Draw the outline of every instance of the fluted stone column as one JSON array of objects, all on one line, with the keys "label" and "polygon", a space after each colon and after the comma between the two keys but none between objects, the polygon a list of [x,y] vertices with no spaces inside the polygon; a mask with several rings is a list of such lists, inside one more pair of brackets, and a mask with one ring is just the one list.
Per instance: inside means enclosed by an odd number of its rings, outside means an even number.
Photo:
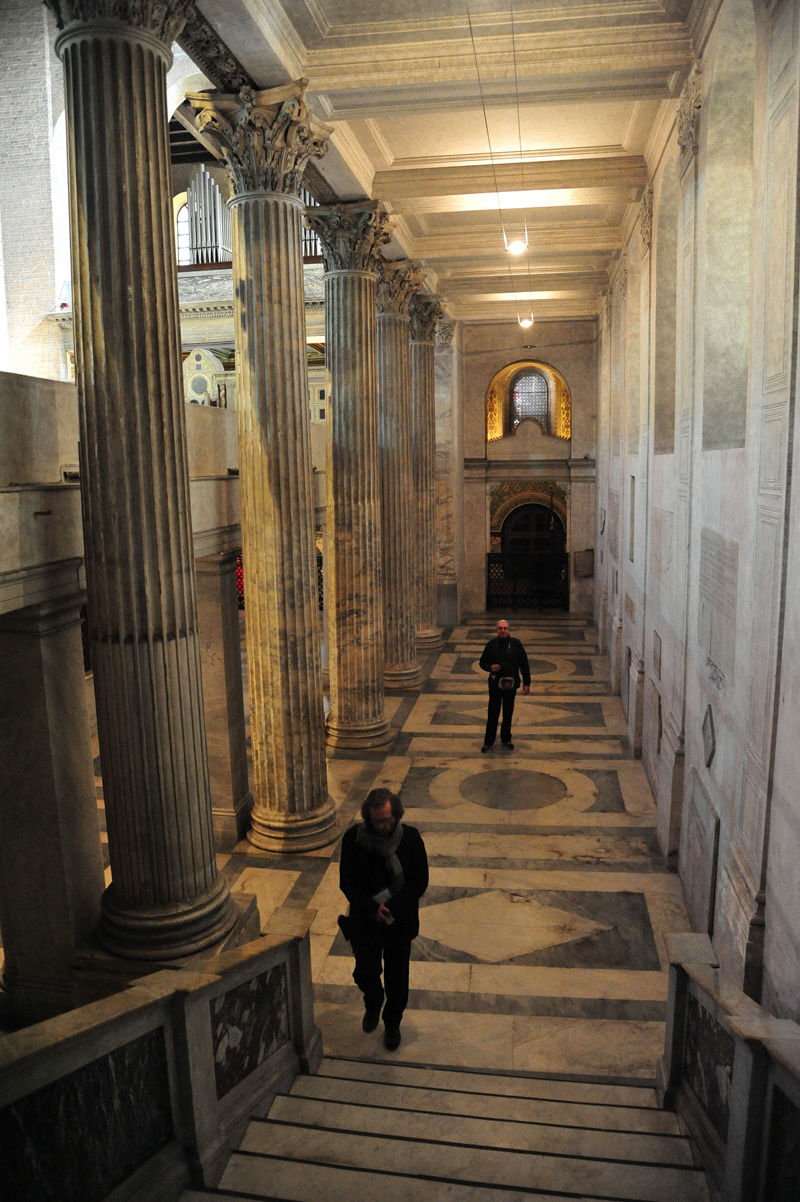
[{"label": "fluted stone column", "polygon": [[384,710],[384,632],[377,418],[376,315],[376,262],[380,246],[390,237],[387,221],[375,202],[309,208],[306,221],[321,239],[325,271],[326,356],[329,376],[327,483],[328,513],[325,562],[328,591],[330,690],[331,708],[328,717],[328,741],[334,747],[367,748],[385,745],[393,737]]},{"label": "fluted stone column", "polygon": [[61,32],[55,45],[63,62],[68,126],[75,341],[80,411],[82,492],[90,638],[113,882],[103,895],[98,936],[106,948],[128,959],[163,959],[195,953],[219,941],[233,926],[237,914],[215,860],[205,736],[191,529],[164,76],[172,60],[170,46],[181,29],[189,0],[147,6],[131,0],[49,0]]},{"label": "fluted stone column", "polygon": [[329,127],[316,125],[303,101],[304,81],[265,91],[242,90],[238,97],[212,93],[189,96],[206,131],[220,145],[232,184],[233,249],[243,555],[253,770],[250,841],[258,847],[283,852],[306,850],[329,843],[336,835],[334,808],[328,796],[325,756],[313,494],[308,407],[300,183],[307,158],[324,154]]},{"label": "fluted stone column", "polygon": [[415,501],[411,459],[412,425],[409,334],[409,307],[412,296],[419,290],[424,278],[417,264],[411,261],[389,262],[382,260],[377,291],[378,428],[382,514],[382,552],[385,626],[384,630],[385,682],[388,687],[414,689],[421,685],[421,671],[416,655],[415,616],[416,612],[415,575],[412,558],[417,552],[413,546]]},{"label": "fluted stone column", "polygon": [[444,311],[438,298],[418,293],[412,299],[410,307],[410,347],[412,414],[412,460],[414,491],[416,500],[414,541],[415,545],[414,563],[416,575],[416,646],[423,651],[442,647],[442,630],[437,623],[438,579],[436,556],[436,527],[435,456],[436,452],[434,350],[436,326]]}]

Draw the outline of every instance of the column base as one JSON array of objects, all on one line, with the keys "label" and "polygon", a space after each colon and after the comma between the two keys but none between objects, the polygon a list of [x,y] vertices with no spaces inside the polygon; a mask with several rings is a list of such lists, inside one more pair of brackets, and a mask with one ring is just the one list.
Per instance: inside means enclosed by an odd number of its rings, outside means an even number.
[{"label": "column base", "polygon": [[127,987],[134,981],[165,969],[191,969],[195,962],[204,966],[200,971],[210,971],[208,966],[213,957],[247,944],[259,938],[261,933],[261,920],[255,894],[236,893],[231,895],[235,913],[235,922],[230,931],[218,942],[191,956],[182,959],[168,958],[146,962],[134,960],[129,957],[114,955],[99,947],[82,948],[76,954],[70,967],[73,992],[73,1005],[82,1006],[114,994]]},{"label": "column base", "polygon": [[421,667],[417,660],[410,661],[412,662],[399,665],[386,666],[384,672],[384,683],[386,688],[414,690],[420,687],[422,682]]},{"label": "column base", "polygon": [[238,801],[234,807],[230,809],[212,807],[212,813],[215,850],[219,852],[231,851],[245,836],[250,822],[250,815],[253,803],[252,795],[249,791],[246,795]]},{"label": "column base", "polygon": [[247,834],[248,842],[261,849],[283,853],[293,853],[311,850],[330,844],[339,835],[335,810],[330,800],[326,804],[312,811],[296,815],[254,807],[251,817],[251,827]]},{"label": "column base", "polygon": [[101,915],[97,930],[97,938],[105,950],[124,959],[148,961],[181,958],[198,953],[223,940],[236,924],[238,913],[225,879],[220,875],[209,892],[193,902],[154,907],[141,907],[126,909],[116,903],[114,882],[106,890],[101,899]]},{"label": "column base", "polygon": [[417,628],[415,638],[417,650],[429,651],[440,649],[444,644],[443,631],[440,627],[425,627]]},{"label": "column base", "polygon": [[327,746],[331,749],[368,749],[384,747],[391,743],[395,734],[386,718],[374,723],[349,724],[334,720],[329,716],[326,729]]}]

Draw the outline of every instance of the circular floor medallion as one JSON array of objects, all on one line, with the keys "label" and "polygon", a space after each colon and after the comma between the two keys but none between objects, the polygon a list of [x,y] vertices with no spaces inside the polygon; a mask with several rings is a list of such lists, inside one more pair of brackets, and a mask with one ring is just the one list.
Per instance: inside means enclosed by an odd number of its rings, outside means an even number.
[{"label": "circular floor medallion", "polygon": [[528,810],[542,808],[553,805],[566,797],[568,792],[567,786],[558,778],[538,771],[511,768],[483,771],[469,776],[460,784],[460,792],[466,800],[488,808],[503,810]]}]

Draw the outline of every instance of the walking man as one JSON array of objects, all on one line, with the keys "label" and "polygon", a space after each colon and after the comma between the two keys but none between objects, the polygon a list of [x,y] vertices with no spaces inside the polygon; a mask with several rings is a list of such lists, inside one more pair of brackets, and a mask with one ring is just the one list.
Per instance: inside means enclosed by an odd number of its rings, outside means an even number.
[{"label": "walking man", "polygon": [[384,1047],[393,1052],[401,1043],[400,1024],[408,999],[411,942],[419,932],[419,900],[428,887],[428,862],[424,844],[417,828],[402,824],[403,808],[400,798],[386,789],[372,789],[361,808],[362,821],[346,831],[341,845],[340,888],[350,904],[348,916],[339,919],[340,928],[351,944],[355,958],[353,978],[364,996],[365,1011],[361,1028],[367,1033],[374,1031],[382,1014],[384,1025]]},{"label": "walking man", "polygon": [[530,671],[527,655],[521,641],[510,636],[509,622],[502,620],[497,623],[496,636],[487,643],[480,660],[480,667],[489,674],[488,682],[489,692],[487,719],[482,753],[488,752],[495,742],[498,719],[502,707],[501,741],[509,750],[513,750],[511,727],[516,693],[522,682],[522,694],[530,694]]}]

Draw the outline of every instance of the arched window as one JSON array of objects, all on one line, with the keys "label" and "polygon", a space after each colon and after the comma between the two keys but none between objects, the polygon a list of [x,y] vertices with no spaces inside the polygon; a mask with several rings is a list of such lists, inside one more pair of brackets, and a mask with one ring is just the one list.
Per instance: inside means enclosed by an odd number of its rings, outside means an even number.
[{"label": "arched window", "polygon": [[176,217],[177,261],[179,265],[189,264],[192,262],[188,206],[185,202],[178,210]]},{"label": "arched window", "polygon": [[486,396],[486,441],[491,442],[514,435],[523,421],[535,421],[544,435],[567,440],[571,438],[571,397],[569,387],[560,372],[548,365],[537,361],[524,361],[508,364],[491,379]]},{"label": "arched window", "polygon": [[512,422],[514,431],[523,420],[531,419],[537,422],[545,434],[550,434],[549,401],[549,391],[547,378],[538,369],[526,369],[518,375],[513,385],[512,402]]}]

